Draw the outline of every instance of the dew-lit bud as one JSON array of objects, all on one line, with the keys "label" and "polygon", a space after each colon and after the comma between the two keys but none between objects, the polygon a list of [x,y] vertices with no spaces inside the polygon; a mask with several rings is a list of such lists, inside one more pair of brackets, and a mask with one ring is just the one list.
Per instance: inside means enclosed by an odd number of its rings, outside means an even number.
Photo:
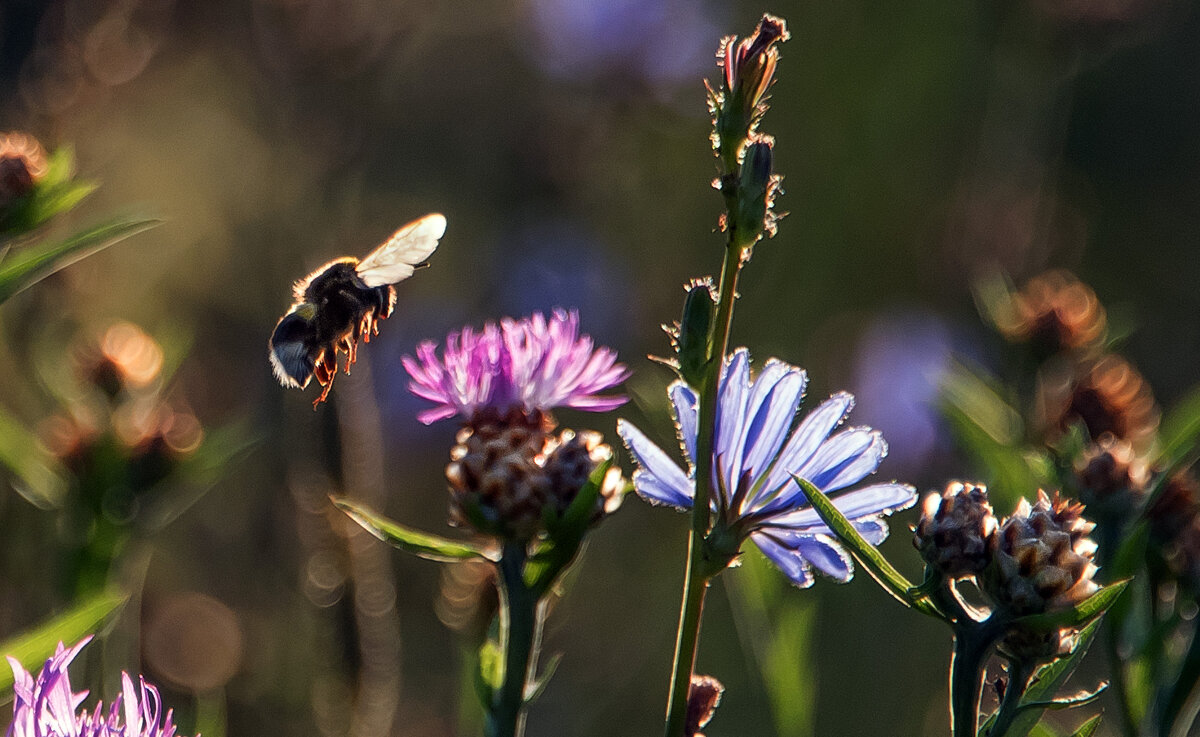
[{"label": "dew-lit bud", "polygon": [[1152,442],[1159,426],[1160,413],[1149,386],[1137,370],[1126,359],[1111,353],[1090,363],[1074,376],[1061,378],[1045,377],[1041,389],[1041,412],[1047,433],[1052,436],[1068,430],[1076,423],[1082,423],[1091,439],[1097,439],[1106,433],[1127,441],[1138,451],[1144,451]]},{"label": "dew-lit bud", "polygon": [[776,228],[776,215],[771,211],[781,178],[772,174],[773,140],[769,136],[756,135],[746,148],[740,172],[737,201],[733,213],[733,222],[728,224],[735,232],[735,239],[743,248],[742,260],[749,259],[751,246],[764,234],[773,235]]},{"label": "dew-lit bud", "polygon": [[752,36],[739,41],[734,35],[724,38],[718,51],[718,63],[723,72],[719,89],[710,89],[710,105],[714,118],[713,145],[727,172],[734,171],[742,142],[752,134],[766,109],[767,93],[772,83],[778,59],[777,43],[788,40],[789,36],[784,20],[765,14]]},{"label": "dew-lit bud", "polygon": [[1026,499],[1021,499],[1014,513],[1003,521],[996,536],[992,538],[992,561],[981,577],[981,588],[1000,607],[1017,616],[1059,610],[1077,605],[1099,589],[1093,578],[1097,570],[1093,560],[1097,545],[1088,537],[1095,525],[1082,517],[1083,505],[1059,497],[1057,491],[1052,499],[1039,489],[1037,503],[1031,506]]},{"label": "dew-lit bud", "polygon": [[31,193],[39,180],[44,176],[48,168],[46,155],[40,144],[33,137],[23,133],[15,132],[0,135],[0,215],[8,210],[15,202]]},{"label": "dew-lit bud", "polygon": [[984,485],[958,482],[950,482],[941,496],[933,491],[924,498],[921,519],[914,528],[914,545],[920,552],[924,560],[940,569],[947,577],[954,578],[980,573],[990,561],[991,541],[996,533],[998,525]]},{"label": "dew-lit bud", "polygon": [[692,675],[688,694],[687,711],[684,732],[685,737],[705,737],[700,731],[711,721],[719,704],[725,688],[715,677],[704,675]]},{"label": "dew-lit bud", "polygon": [[709,355],[709,335],[716,307],[716,300],[711,279],[697,279],[686,286],[687,294],[681,321],[674,330],[669,331],[676,354],[676,367],[681,378],[690,386],[701,386],[705,376]]},{"label": "dew-lit bud", "polygon": [[1106,314],[1094,291],[1067,271],[1054,269],[1031,279],[1022,290],[1013,296],[1011,319],[1000,324],[999,328],[1008,339],[1015,341],[1029,341],[1041,355],[1051,355],[1064,350],[1076,350],[1096,345],[1103,337],[1106,329]]},{"label": "dew-lit bud", "polygon": [[1082,499],[1093,508],[1093,512],[1120,514],[1132,509],[1136,500],[1145,492],[1149,478],[1149,470],[1146,463],[1136,455],[1131,444],[1127,441],[1116,438],[1110,434],[1105,434],[1087,448],[1075,464],[1075,471]]}]

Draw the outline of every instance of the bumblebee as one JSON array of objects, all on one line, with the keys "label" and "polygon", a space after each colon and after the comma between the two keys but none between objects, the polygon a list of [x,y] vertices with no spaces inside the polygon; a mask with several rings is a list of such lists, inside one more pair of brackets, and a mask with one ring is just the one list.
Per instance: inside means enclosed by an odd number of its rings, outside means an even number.
[{"label": "bumblebee", "polygon": [[314,376],[323,390],[313,403],[314,408],[328,397],[337,369],[338,351],[347,353],[344,368],[347,374],[356,357],[359,339],[369,342],[372,335],[378,334],[378,322],[390,316],[396,301],[395,284],[411,276],[415,269],[428,265],[426,260],[436,248],[446,228],[446,218],[435,212],[408,224],[361,260],[351,257],[339,258],[317,269],[294,285],[294,304],[277,324],[269,340],[269,359],[275,375],[283,386],[304,389]]}]

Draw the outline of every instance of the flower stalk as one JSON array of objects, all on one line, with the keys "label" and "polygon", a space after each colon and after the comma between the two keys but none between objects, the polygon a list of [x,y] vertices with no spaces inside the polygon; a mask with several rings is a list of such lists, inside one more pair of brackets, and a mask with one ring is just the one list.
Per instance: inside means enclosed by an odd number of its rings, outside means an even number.
[{"label": "flower stalk", "polygon": [[503,681],[495,693],[486,726],[486,737],[519,737],[524,734],[525,718],[524,708],[527,685],[532,679],[536,666],[540,640],[539,632],[542,620],[538,597],[525,581],[526,546],[523,542],[505,542],[498,568],[500,574],[502,647],[504,654]]}]

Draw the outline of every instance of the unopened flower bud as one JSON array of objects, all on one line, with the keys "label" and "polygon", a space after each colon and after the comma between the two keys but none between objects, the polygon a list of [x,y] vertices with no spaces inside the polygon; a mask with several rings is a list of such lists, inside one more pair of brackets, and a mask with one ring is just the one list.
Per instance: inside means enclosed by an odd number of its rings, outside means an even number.
[{"label": "unopened flower bud", "polygon": [[1144,493],[1149,479],[1149,472],[1146,463],[1137,456],[1129,442],[1116,438],[1110,434],[1104,434],[1098,441],[1087,448],[1075,464],[1076,477],[1079,484],[1082,498],[1096,511],[1118,513],[1126,512],[1132,508],[1137,497]]},{"label": "unopened flower bud", "polygon": [[711,279],[692,281],[688,286],[682,318],[678,326],[671,332],[673,345],[676,355],[677,371],[682,379],[691,386],[702,386],[709,358],[709,336],[716,306]]},{"label": "unopened flower bud", "polygon": [[692,675],[688,694],[687,713],[684,731],[685,737],[704,737],[700,731],[711,721],[719,704],[725,688],[715,677],[704,675]]},{"label": "unopened flower bud", "polygon": [[942,494],[932,492],[924,498],[921,518],[914,529],[914,544],[926,562],[935,566],[951,579],[980,573],[991,559],[991,540],[995,536],[998,525],[984,485],[959,482],[950,482]]},{"label": "unopened flower bud", "polygon": [[48,168],[48,164],[45,153],[40,144],[33,137],[22,133],[15,132],[7,134],[0,134],[0,214],[4,213],[18,200],[31,193],[39,180],[44,176]]},{"label": "unopened flower bud", "polygon": [[1010,319],[998,325],[1004,336],[1014,341],[1028,341],[1040,355],[1047,356],[1066,350],[1077,350],[1096,345],[1104,335],[1106,328],[1106,314],[1094,291],[1067,271],[1053,270],[1033,278],[1012,299],[1012,311]]},{"label": "unopened flower bud", "polygon": [[710,90],[710,104],[714,117],[713,145],[727,172],[733,172],[741,143],[753,133],[766,108],[767,93],[772,83],[778,59],[777,43],[787,40],[789,36],[784,20],[765,14],[753,35],[740,41],[734,35],[723,39],[718,54],[718,62],[723,72],[720,90]]},{"label": "unopened flower bud", "polygon": [[734,221],[728,225],[733,228],[736,242],[744,249],[744,257],[748,257],[749,249],[766,232],[768,236],[774,233],[774,216],[771,211],[775,193],[778,187],[778,178],[772,174],[773,140],[767,136],[757,136],[746,148],[740,171],[737,200],[734,212]]},{"label": "unopened flower bud", "polygon": [[1082,505],[1060,498],[1056,492],[1053,500],[1039,489],[1037,503],[1031,506],[1025,498],[1020,501],[1013,515],[1004,520],[996,536],[992,538],[992,562],[981,577],[982,590],[1000,607],[1006,609],[1013,617],[1059,610],[1077,605],[1097,591],[1099,587],[1092,579],[1097,570],[1093,561],[1096,545],[1088,536],[1095,526],[1081,516]]},{"label": "unopened flower bud", "polygon": [[1159,425],[1160,413],[1150,388],[1138,371],[1126,359],[1111,353],[1089,364],[1078,375],[1067,377],[1044,376],[1041,391],[1041,410],[1045,427],[1050,435],[1064,432],[1077,423],[1082,423],[1091,439],[1098,439],[1106,433],[1127,441],[1137,450],[1144,451],[1153,440]]}]

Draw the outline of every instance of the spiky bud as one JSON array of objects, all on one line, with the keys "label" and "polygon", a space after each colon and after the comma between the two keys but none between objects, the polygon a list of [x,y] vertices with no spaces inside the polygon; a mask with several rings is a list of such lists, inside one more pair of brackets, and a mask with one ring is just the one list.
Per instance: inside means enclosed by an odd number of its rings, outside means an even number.
[{"label": "spiky bud", "polygon": [[1077,350],[1096,345],[1104,335],[1106,328],[1106,312],[1092,289],[1066,270],[1052,270],[1031,279],[1012,299],[1012,309],[1009,319],[997,325],[1005,336],[1012,341],[1027,341],[1042,355],[1047,356],[1066,350]]},{"label": "spiky bud", "polygon": [[1126,359],[1114,354],[1109,354],[1089,363],[1073,376],[1060,378],[1044,377],[1040,400],[1043,421],[1050,436],[1065,432],[1079,422],[1085,427],[1091,439],[1098,439],[1106,433],[1127,441],[1137,450],[1144,451],[1152,442],[1159,425],[1160,413],[1150,388],[1138,371]]},{"label": "spiky bud", "polygon": [[1032,506],[1023,497],[1012,515],[1004,520],[996,536],[992,538],[992,562],[981,577],[982,589],[996,604],[1014,617],[1058,610],[1079,604],[1099,588],[1092,578],[1097,570],[1093,560],[1097,545],[1088,537],[1095,525],[1082,517],[1083,505],[1059,497],[1058,493],[1052,498],[1039,489],[1037,502]]},{"label": "spiky bud", "polygon": [[711,721],[719,704],[725,688],[715,677],[704,675],[692,675],[688,697],[684,736],[689,737],[705,737],[700,731]]},{"label": "spiky bud", "polygon": [[[561,514],[571,503],[599,463],[611,458],[612,452],[598,433],[563,430],[555,434],[553,421],[543,412],[527,412],[515,408],[502,415],[494,410],[478,411],[459,433],[446,471],[451,493],[451,523],[468,525],[485,534],[508,539],[529,540],[542,531],[546,513]],[[593,520],[619,507],[623,484],[607,483],[602,486]]]},{"label": "spiky bud", "polygon": [[985,485],[953,481],[949,483],[942,494],[931,492],[923,500],[921,519],[914,528],[914,544],[926,562],[937,567],[945,575],[953,579],[982,572],[990,560],[991,540],[998,530],[998,523],[988,499]]}]

